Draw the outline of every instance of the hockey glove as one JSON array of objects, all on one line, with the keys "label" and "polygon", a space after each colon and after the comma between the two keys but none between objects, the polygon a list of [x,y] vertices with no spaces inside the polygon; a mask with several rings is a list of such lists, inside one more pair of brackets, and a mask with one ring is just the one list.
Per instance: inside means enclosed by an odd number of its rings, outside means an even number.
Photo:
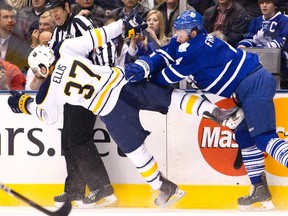
[{"label": "hockey glove", "polygon": [[123,37],[125,38],[129,38],[129,39],[134,36],[134,35],[139,34],[144,30],[146,29],[148,25],[144,22],[140,15],[136,14],[133,14],[128,17],[129,18],[123,19],[124,30],[123,31]]},{"label": "hockey glove", "polygon": [[29,96],[30,95],[25,94],[20,91],[11,90],[10,92],[11,96],[8,99],[8,103],[11,109],[14,113],[19,113],[30,114],[30,113],[27,109],[27,105],[32,102],[33,102],[34,99]]},{"label": "hockey glove", "polygon": [[150,72],[150,68],[148,64],[143,60],[136,60],[135,63],[131,63],[126,65],[125,68],[125,77],[128,82],[135,82],[139,81],[148,76]]}]

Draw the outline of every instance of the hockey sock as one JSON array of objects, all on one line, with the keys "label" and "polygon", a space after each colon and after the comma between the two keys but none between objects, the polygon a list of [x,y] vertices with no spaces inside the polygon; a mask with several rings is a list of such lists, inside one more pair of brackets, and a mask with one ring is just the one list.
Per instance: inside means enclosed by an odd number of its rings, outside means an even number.
[{"label": "hockey sock", "polygon": [[253,146],[248,148],[246,148],[241,150],[243,161],[245,167],[248,175],[252,184],[260,183],[262,181],[261,179],[261,175],[266,172],[265,171],[264,156],[263,152],[256,147],[256,145]]},{"label": "hockey sock", "polygon": [[212,113],[213,111],[217,106],[211,103],[206,100],[191,93],[186,93],[185,91],[181,91],[176,89],[172,91],[171,103],[169,109],[183,110],[184,112],[202,117],[204,112],[206,111],[207,112]]},{"label": "hockey sock", "polygon": [[144,144],[143,144],[138,148],[130,153],[126,153],[126,156],[135,164],[137,169],[141,175],[146,181],[154,190],[158,190],[160,187],[162,183],[160,180],[160,172],[158,168],[158,164],[154,158],[148,151]]},{"label": "hockey sock", "polygon": [[267,146],[266,148],[266,152],[270,155],[277,161],[286,167],[288,167],[288,144],[286,141],[279,138],[274,138],[269,141]]}]

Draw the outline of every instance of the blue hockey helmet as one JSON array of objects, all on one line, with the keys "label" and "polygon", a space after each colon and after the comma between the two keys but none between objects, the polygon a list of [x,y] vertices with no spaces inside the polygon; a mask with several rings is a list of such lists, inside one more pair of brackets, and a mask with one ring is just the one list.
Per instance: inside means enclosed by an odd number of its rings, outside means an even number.
[{"label": "blue hockey helmet", "polygon": [[197,28],[199,32],[203,30],[203,19],[200,13],[191,10],[187,10],[178,16],[176,20],[175,19],[174,24],[173,26],[175,30],[186,30],[188,35],[189,34],[190,34],[192,30],[192,29]]}]

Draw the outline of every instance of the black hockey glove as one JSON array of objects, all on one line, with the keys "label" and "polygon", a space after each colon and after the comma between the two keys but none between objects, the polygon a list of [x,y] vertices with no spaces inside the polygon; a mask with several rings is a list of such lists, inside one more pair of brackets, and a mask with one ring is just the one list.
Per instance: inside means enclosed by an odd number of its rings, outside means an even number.
[{"label": "black hockey glove", "polygon": [[136,13],[137,14],[133,13],[135,14],[132,14],[128,17],[125,19],[123,19],[124,30],[123,31],[123,37],[125,38],[129,38],[129,39],[134,36],[134,35],[139,34],[144,30],[146,29],[148,25],[144,22],[141,16]]},{"label": "black hockey glove", "polygon": [[29,96],[30,95],[25,94],[20,91],[11,90],[10,92],[11,96],[8,99],[8,103],[11,109],[14,113],[19,113],[30,114],[30,113],[27,109],[27,105],[35,100]]}]

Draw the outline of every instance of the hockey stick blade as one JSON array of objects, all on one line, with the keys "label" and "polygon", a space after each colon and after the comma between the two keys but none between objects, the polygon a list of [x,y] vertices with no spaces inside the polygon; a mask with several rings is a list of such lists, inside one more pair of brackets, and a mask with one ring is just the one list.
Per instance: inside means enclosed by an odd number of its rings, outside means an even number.
[{"label": "hockey stick blade", "polygon": [[48,210],[37,204],[31,200],[27,198],[15,191],[6,186],[1,183],[0,184],[0,188],[4,191],[8,193],[8,194],[17,198],[30,205],[31,206],[44,213],[51,216],[65,216],[69,215],[70,212],[72,207],[71,202],[69,199],[67,199],[61,208],[54,212]]},{"label": "hockey stick blade", "polygon": [[242,149],[238,148],[236,158],[233,165],[234,169],[238,170],[239,169],[242,167],[243,162],[242,157],[241,150]]}]

